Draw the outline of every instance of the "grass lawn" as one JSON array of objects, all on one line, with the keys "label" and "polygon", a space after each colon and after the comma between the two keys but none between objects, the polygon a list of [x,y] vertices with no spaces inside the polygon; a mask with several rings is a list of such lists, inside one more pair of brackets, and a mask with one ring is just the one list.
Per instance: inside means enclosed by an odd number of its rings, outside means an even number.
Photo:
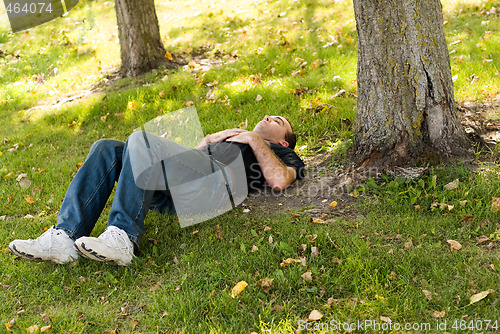
[{"label": "grass lawn", "polygon": [[[297,151],[304,159],[328,152],[326,165],[333,171],[350,165],[346,152],[353,140],[350,124],[356,113],[356,86],[357,39],[352,4],[348,0],[267,1],[156,1],[162,39],[169,52],[186,56],[190,64],[171,72],[161,68],[135,80],[114,78],[119,62],[119,45],[113,1],[81,1],[68,15],[25,32],[11,34],[5,12],[0,12],[0,272],[0,331],[66,333],[289,333],[314,329],[318,334],[361,322],[369,333],[391,328],[398,332],[428,328],[431,332],[495,332],[500,328],[500,213],[494,199],[500,197],[498,148],[478,151],[476,161],[445,166],[433,166],[417,181],[386,177],[368,180],[352,191],[349,205],[326,210],[319,225],[311,220],[306,208],[271,212],[255,207],[247,213],[244,206],[202,224],[181,230],[175,217],[149,214],[139,255],[129,267],[115,267],[83,259],[67,266],[16,260],[6,248],[14,238],[35,238],[47,227],[56,223],[58,210],[68,186],[94,141],[104,137],[125,140],[134,128],[156,117],[194,103],[205,134],[231,127],[251,127],[266,114],[287,115],[299,136]],[[456,101],[487,101],[500,98],[500,1],[442,1]],[[108,206],[92,234],[97,236],[105,229]],[[249,284],[238,296],[231,297],[232,288],[242,280]],[[334,194],[324,194],[328,201],[337,201]]]}]

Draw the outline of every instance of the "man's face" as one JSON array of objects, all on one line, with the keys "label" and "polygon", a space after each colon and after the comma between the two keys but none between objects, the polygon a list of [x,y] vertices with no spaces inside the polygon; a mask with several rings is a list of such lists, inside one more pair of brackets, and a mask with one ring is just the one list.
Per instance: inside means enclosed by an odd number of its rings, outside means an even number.
[{"label": "man's face", "polygon": [[270,142],[278,144],[287,147],[289,143],[285,141],[285,134],[288,132],[293,132],[290,124],[284,117],[278,116],[268,116],[266,115],[255,127],[253,131],[257,133],[264,139]]}]

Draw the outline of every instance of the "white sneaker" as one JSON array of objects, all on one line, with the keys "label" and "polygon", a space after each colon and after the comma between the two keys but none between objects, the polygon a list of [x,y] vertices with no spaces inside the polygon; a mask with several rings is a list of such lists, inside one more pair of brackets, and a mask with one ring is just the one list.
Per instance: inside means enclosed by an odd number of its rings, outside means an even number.
[{"label": "white sneaker", "polygon": [[76,240],[74,244],[75,249],[83,256],[90,259],[113,264],[125,266],[131,263],[134,256],[133,252],[134,248],[132,241],[129,238],[125,231],[114,226],[108,226],[104,232],[98,238],[92,237],[82,237]]},{"label": "white sneaker", "polygon": [[19,257],[24,259],[38,262],[43,261],[49,261],[55,263],[62,264],[78,260],[78,255],[73,246],[74,242],[65,231],[56,229],[53,226],[36,239],[22,240],[14,240],[9,245],[10,252]]}]

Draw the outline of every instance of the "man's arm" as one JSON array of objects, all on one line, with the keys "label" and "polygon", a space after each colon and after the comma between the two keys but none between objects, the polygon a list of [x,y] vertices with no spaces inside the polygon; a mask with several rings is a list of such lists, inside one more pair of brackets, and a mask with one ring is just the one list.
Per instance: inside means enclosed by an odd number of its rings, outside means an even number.
[{"label": "man's arm", "polygon": [[216,143],[221,142],[231,137],[247,131],[242,129],[236,128],[232,128],[234,129],[228,129],[205,136],[201,142],[195,147],[195,149],[202,150],[210,143]]},{"label": "man's arm", "polygon": [[296,180],[297,174],[296,170],[292,167],[286,165],[278,158],[258,133],[247,131],[226,139],[228,141],[238,142],[250,145],[263,173],[266,182],[274,189],[279,190],[283,190]]}]

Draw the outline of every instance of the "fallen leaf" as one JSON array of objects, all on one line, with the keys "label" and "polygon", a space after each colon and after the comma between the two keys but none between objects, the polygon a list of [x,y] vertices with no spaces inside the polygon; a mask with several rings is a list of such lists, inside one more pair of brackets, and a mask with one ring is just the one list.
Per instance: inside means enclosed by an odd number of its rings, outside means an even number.
[{"label": "fallen leaf", "polygon": [[462,245],[458,242],[454,240],[453,240],[450,239],[446,241],[450,244],[450,248],[451,250],[455,250],[457,251],[461,249],[462,249]]},{"label": "fallen leaf", "polygon": [[300,276],[302,277],[304,281],[309,282],[313,281],[312,280],[312,274],[311,270],[308,270],[303,274]]},{"label": "fallen leaf", "polygon": [[381,316],[380,315],[380,320],[387,323],[392,323],[392,321],[389,317]]},{"label": "fallen leaf", "polygon": [[161,282],[157,282],[155,283],[150,286],[149,287],[149,291],[153,292],[154,291],[158,289],[161,285]]},{"label": "fallen leaf", "polygon": [[301,255],[302,254],[306,251],[307,247],[307,244],[301,244],[298,249],[298,251]]},{"label": "fallen leaf", "polygon": [[248,285],[248,283],[244,281],[240,281],[232,288],[231,297],[234,298],[242,292]]},{"label": "fallen leaf", "polygon": [[50,330],[51,329],[51,325],[46,325],[48,326],[44,326],[40,328],[40,332],[45,332]]},{"label": "fallen leaf", "polygon": [[173,58],[172,54],[168,51],[166,51],[165,56],[168,60],[172,61],[173,59]]},{"label": "fallen leaf", "polygon": [[470,303],[469,305],[476,303],[481,300],[487,297],[489,294],[494,292],[494,290],[490,289],[486,290],[479,293],[475,294],[474,295],[470,297]]},{"label": "fallen leaf", "polygon": [[137,107],[136,103],[135,103],[131,101],[129,103],[128,101],[127,108],[131,110],[132,110],[136,109],[136,105]]},{"label": "fallen leaf", "polygon": [[29,197],[26,197],[24,198],[27,203],[32,204],[36,202],[36,200],[28,196]]},{"label": "fallen leaf", "polygon": [[404,245],[405,249],[408,249],[412,247],[413,245],[412,238],[410,238]]},{"label": "fallen leaf", "polygon": [[262,287],[267,293],[273,287],[272,284],[274,279],[272,278],[264,278],[259,280],[254,284],[257,286]]},{"label": "fallen leaf", "polygon": [[319,311],[315,309],[312,311],[311,311],[307,319],[307,321],[315,321],[320,320],[323,316],[323,314]]},{"label": "fallen leaf", "polygon": [[465,215],[464,215],[461,221],[463,223],[470,223],[474,221],[475,217],[475,216],[471,214],[467,214]]},{"label": "fallen leaf", "polygon": [[479,237],[478,236],[477,243],[480,244],[488,241],[491,239],[487,236],[483,235]]},{"label": "fallen leaf", "polygon": [[3,177],[4,180],[8,180],[9,179],[13,176],[14,176],[14,172],[12,170],[11,172],[4,176]]},{"label": "fallen leaf", "polygon": [[68,123],[68,127],[72,127],[78,123],[76,121],[72,121],[69,125]]},{"label": "fallen leaf", "polygon": [[334,208],[339,204],[335,201],[332,201],[329,205],[330,207]]},{"label": "fallen leaf", "polygon": [[436,318],[443,318],[446,314],[446,312],[444,310],[439,312],[439,311],[434,310],[432,313],[432,316]]},{"label": "fallen leaf", "polygon": [[273,242],[273,237],[271,236],[269,236],[268,241],[271,245]]},{"label": "fallen leaf", "polygon": [[185,103],[186,108],[187,107],[195,105],[194,104],[194,102],[193,101],[189,101]]},{"label": "fallen leaf", "polygon": [[37,325],[33,325],[31,326],[27,328],[26,327],[26,331],[28,331],[30,333],[35,333],[39,331],[39,327]]},{"label": "fallen leaf", "polygon": [[500,212],[500,198],[496,197],[492,197],[492,201],[491,210],[493,212]]},{"label": "fallen leaf", "polygon": [[313,216],[310,220],[311,223],[320,224],[326,224],[328,223],[324,220],[320,218],[314,217]]},{"label": "fallen leaf", "polygon": [[264,98],[259,94],[258,96],[257,94],[256,100],[257,102],[262,100]]},{"label": "fallen leaf", "polygon": [[459,179],[457,179],[445,185],[444,188],[446,190],[454,190],[458,188],[459,186]]},{"label": "fallen leaf", "polygon": [[282,267],[283,267],[298,263],[299,263],[303,262],[299,259],[288,258],[284,260],[280,263],[281,268]]},{"label": "fallen leaf", "polygon": [[314,257],[319,256],[319,252],[317,247],[312,246],[311,249],[311,256]]},{"label": "fallen leaf", "polygon": [[255,245],[253,245],[251,249],[251,252],[255,252],[258,251],[258,247]]},{"label": "fallen leaf", "polygon": [[422,290],[422,291],[426,297],[428,301],[431,301],[433,297],[433,295],[431,291],[426,290]]}]

